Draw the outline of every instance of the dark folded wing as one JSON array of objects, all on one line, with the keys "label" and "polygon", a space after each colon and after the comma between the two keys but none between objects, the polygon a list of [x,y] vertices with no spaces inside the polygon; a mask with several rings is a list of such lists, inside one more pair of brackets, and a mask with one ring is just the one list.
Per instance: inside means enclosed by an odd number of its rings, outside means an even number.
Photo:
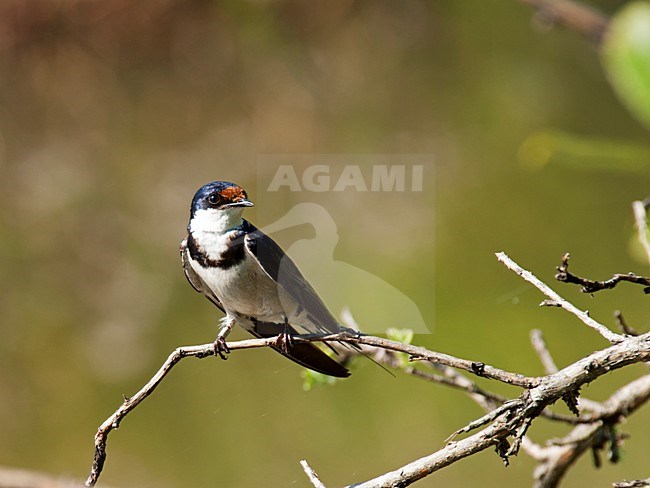
[{"label": "dark folded wing", "polygon": [[187,239],[184,239],[181,243],[180,250],[181,260],[184,273],[188,281],[195,290],[205,296],[214,304],[225,313],[225,310],[220,301],[208,286],[202,279],[193,269],[189,261],[189,252],[187,249]]},{"label": "dark folded wing", "polygon": [[[350,376],[350,372],[342,365],[329,356],[315,345],[310,343],[294,343],[286,354],[280,347],[271,346],[278,352],[302,366],[323,374],[342,378]],[[187,248],[187,242],[183,239],[180,250],[182,265],[186,278],[195,290],[204,295],[213,303],[225,313],[224,307],[212,291],[190,265]],[[284,325],[254,322],[253,328],[245,327],[249,332],[257,337],[264,338],[276,336],[284,331]],[[288,333],[297,334],[296,330],[290,327]]]},{"label": "dark folded wing", "polygon": [[316,330],[309,331],[315,333],[337,333],[341,331],[339,324],[329,311],[316,292],[303,276],[297,267],[293,262],[273,240],[251,224],[245,220],[246,230],[245,244],[247,250],[260,265],[267,275],[282,287],[308,314],[310,321],[314,323]]}]

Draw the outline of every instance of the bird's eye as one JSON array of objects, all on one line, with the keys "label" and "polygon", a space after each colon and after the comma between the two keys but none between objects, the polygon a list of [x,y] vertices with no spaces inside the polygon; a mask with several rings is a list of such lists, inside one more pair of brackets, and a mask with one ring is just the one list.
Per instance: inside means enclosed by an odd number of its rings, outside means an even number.
[{"label": "bird's eye", "polygon": [[218,193],[214,193],[210,195],[209,195],[207,200],[210,205],[214,205],[215,206],[220,204],[221,202],[221,198],[219,194]]}]

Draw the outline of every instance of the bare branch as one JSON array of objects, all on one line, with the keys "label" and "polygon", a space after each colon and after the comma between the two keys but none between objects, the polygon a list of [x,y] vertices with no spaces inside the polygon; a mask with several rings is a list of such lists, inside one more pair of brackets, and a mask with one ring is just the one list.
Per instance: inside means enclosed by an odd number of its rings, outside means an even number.
[{"label": "bare branch", "polygon": [[610,442],[610,451],[614,449],[618,440],[610,435],[611,426],[618,421],[620,417],[626,417],[650,399],[650,375],[646,375],[626,385],[615,392],[603,405],[603,411],[600,416],[601,420],[590,425],[585,424],[576,427],[564,438],[537,452],[535,458],[543,461],[535,470],[535,488],[546,488],[556,486],[572,465],[582,454],[591,449],[602,449],[604,444]]},{"label": "bare branch", "polygon": [[598,45],[601,43],[608,25],[608,18],[595,10],[583,4],[577,2],[566,0],[521,0],[519,1],[534,8],[536,12],[536,18],[545,24],[554,25],[558,25],[573,30]]},{"label": "bare branch", "polygon": [[[300,335],[292,337],[294,342],[337,342],[368,346],[384,350],[384,358],[395,360],[395,353],[405,353],[413,360],[440,370],[443,375],[434,375],[401,365],[413,375],[450,385],[466,391],[489,411],[487,415],[469,424],[456,433],[465,432],[487,425],[483,430],[465,439],[447,444],[444,448],[397,470],[356,486],[361,487],[406,486],[439,469],[467,456],[494,445],[500,457],[507,463],[509,456],[517,454],[520,444],[533,445],[525,441],[524,435],[535,418],[542,416],[557,419],[561,417],[544,410],[559,399],[569,401],[577,414],[577,393],[581,387],[614,370],[637,362],[650,361],[650,333],[635,337],[617,335],[605,329],[610,336],[615,338],[614,345],[594,353],[558,371],[543,377],[530,377],[505,371],[481,363],[458,358],[419,347],[382,338],[346,332],[326,335]],[[121,420],[155,390],[163,379],[183,357],[205,358],[215,354],[214,343],[195,346],[181,347],[172,352],[158,371],[136,395],[124,399],[123,403],[99,428],[95,438],[95,454],[91,471],[85,486],[94,486],[102,471],[106,456],[106,445],[108,434],[120,425]],[[645,388],[650,392],[650,379],[647,384],[636,382],[621,389],[620,398],[613,395],[612,406],[596,404],[594,415],[577,417],[574,423],[591,422],[591,425],[578,425],[573,432],[588,432],[598,421],[612,440],[612,427],[620,417],[635,409],[648,399]],[[517,400],[507,400],[478,388],[472,381],[450,368],[455,368],[480,376],[523,388],[523,392]],[[559,305],[575,314],[580,312],[527,271],[521,268],[501,252],[498,258],[525,279],[534,284]],[[276,343],[276,337],[228,343],[230,351],[271,346]],[[591,448],[599,445],[594,438],[581,436]],[[602,324],[589,325],[603,334]],[[508,443],[507,437],[512,437],[512,444]]]},{"label": "bare branch", "polygon": [[574,275],[568,271],[570,253],[565,253],[562,258],[562,264],[557,267],[558,272],[555,277],[559,281],[568,283],[581,285],[581,291],[584,293],[594,293],[602,290],[615,288],[621,282],[625,281],[644,286],[644,293],[650,293],[650,278],[636,275],[634,273],[620,274],[616,274],[607,280],[599,281],[592,280]]},{"label": "bare branch", "polygon": [[[377,362],[385,366],[400,370],[404,373],[428,381],[445,385],[463,391],[481,407],[487,412],[491,412],[501,405],[509,401],[506,397],[481,388],[476,383],[450,367],[432,363],[425,364],[440,371],[442,375],[432,373],[410,366],[405,366],[397,358],[393,352],[377,348],[372,357]],[[545,409],[540,416],[553,421],[558,421],[574,425],[582,423],[591,423],[596,420],[592,414],[578,417],[559,414]],[[581,398],[581,404],[592,404],[601,405]],[[351,349],[347,353],[351,355],[360,355]]]},{"label": "bare branch", "polygon": [[341,335],[320,336],[300,336],[304,339],[310,340],[351,342],[409,354],[411,361],[427,361],[463,370],[484,378],[493,379],[512,385],[526,388],[530,388],[539,384],[540,379],[535,377],[529,377],[516,373],[508,372],[488,365],[484,363],[457,358],[449,355],[428,350],[424,348],[373,336],[362,335],[357,337],[351,337],[345,333],[342,340]]},{"label": "bare branch", "polygon": [[588,326],[595,330],[611,343],[616,343],[623,340],[624,336],[614,333],[598,322],[591,318],[587,312],[580,310],[572,304],[564,299],[547,285],[540,280],[531,272],[523,269],[503,252],[496,254],[498,260],[525,280],[537,287],[540,291],[550,299],[550,301],[545,301],[540,305],[561,307],[573,314]]},{"label": "bare branch", "polygon": [[326,488],[324,484],[320,480],[317,474],[310,466],[306,460],[301,460],[300,463],[304,471],[312,484],[316,488]]},{"label": "bare branch", "polygon": [[[372,336],[360,336],[343,333],[341,334],[296,336],[293,341],[315,341],[324,342],[328,341],[349,342],[382,348],[388,350],[405,353],[416,359],[458,368],[480,376],[498,380],[505,383],[526,388],[533,387],[539,383],[539,378],[529,378],[519,374],[507,372],[484,364],[457,358],[418,347]],[[106,446],[108,434],[114,429],[118,428],[122,419],[152,393],[164,378],[179,361],[186,357],[195,357],[201,359],[215,354],[213,343],[196,346],[180,347],[173,351],[154,376],[133,396],[125,399],[121,406],[101,424],[95,437],[95,452],[91,471],[84,485],[91,487],[95,485],[102,471],[106,457]],[[277,337],[261,339],[253,339],[228,343],[228,348],[232,351],[240,349],[267,347],[276,343]]]},{"label": "bare branch", "polygon": [[630,481],[617,482],[613,484],[613,488],[641,488],[650,486],[650,478],[643,479]]},{"label": "bare branch", "polygon": [[[196,346],[180,347],[173,351],[153,377],[132,397],[125,397],[121,406],[101,424],[95,436],[95,452],[91,471],[84,485],[91,487],[95,485],[102,471],[106,456],[106,448],[107,436],[113,429],[117,429],[122,419],[152,393],[164,378],[181,359],[188,357],[204,358],[215,354],[214,343]],[[271,345],[276,338],[246,340],[235,343],[229,344],[229,350],[263,347]]]},{"label": "bare branch", "polygon": [[[598,414],[603,411],[603,406],[599,403],[581,396],[580,401],[582,408],[587,408],[597,414],[595,415],[583,415],[576,417],[571,417],[567,418],[563,416],[549,412],[544,412],[544,416],[553,419],[575,424],[586,423],[592,423],[600,418]],[[541,331],[534,328],[531,332],[531,341],[547,373],[547,374],[555,374],[558,370],[553,359],[548,350]]]},{"label": "bare branch", "polygon": [[419,459],[400,468],[368,481],[351,485],[346,488],[372,488],[405,487],[459,460],[496,445],[501,440],[511,434],[506,422],[503,418],[494,423],[482,431],[464,439],[450,443],[438,451],[428,456]]},{"label": "bare branch", "polygon": [[[637,337],[631,337],[606,349],[596,352],[557,372],[541,379],[540,384],[524,393],[519,408],[502,410],[501,415],[489,426],[482,431],[465,439],[451,443],[436,452],[369,481],[352,485],[356,488],[371,488],[402,486],[407,486],[418,480],[463,458],[492,446],[502,446],[509,436],[515,435],[513,446],[501,456],[507,461],[507,455],[516,454],[516,448],[527,428],[535,417],[540,415],[544,408],[558,400],[565,394],[609,372],[611,367],[615,369],[634,362],[650,361],[650,333]],[[632,407],[637,408],[647,399],[637,382],[619,390],[622,399],[627,394],[629,398],[624,405],[621,399],[620,411],[607,410],[612,415]],[[576,426],[590,429],[590,425]]]},{"label": "bare branch", "polygon": [[[490,367],[485,365],[481,375],[526,388],[530,388],[528,399],[517,417],[519,426],[527,418],[541,415],[545,407],[570,392],[612,370],[637,362],[650,360],[650,333],[636,337],[630,337],[622,342],[588,356],[553,375],[542,378],[531,378]],[[214,345],[211,343],[198,346],[182,347],[175,350],[151,379],[137,394],[130,398],[125,398],[123,403],[100,427],[95,437],[95,453],[91,472],[86,482],[86,486],[94,486],[102,470],[106,457],[106,447],[107,437],[111,430],[117,428],[123,418],[153,392],[160,382],[183,357],[203,358],[214,355]],[[346,342],[383,348],[389,350],[406,353],[423,360],[444,364],[478,374],[475,362],[459,359],[422,348],[372,336],[342,334],[295,336],[293,341],[331,341]],[[476,438],[478,445],[465,448],[466,444],[462,440],[462,449],[453,448],[451,455],[441,458],[437,452],[428,457],[434,464],[425,467],[434,471],[454,461],[443,461],[452,459],[456,460],[496,443],[505,437],[500,429],[493,432],[496,437],[487,439],[481,435]],[[275,343],[276,337],[262,339],[254,339],[230,343],[228,345],[230,351],[270,346]]]}]

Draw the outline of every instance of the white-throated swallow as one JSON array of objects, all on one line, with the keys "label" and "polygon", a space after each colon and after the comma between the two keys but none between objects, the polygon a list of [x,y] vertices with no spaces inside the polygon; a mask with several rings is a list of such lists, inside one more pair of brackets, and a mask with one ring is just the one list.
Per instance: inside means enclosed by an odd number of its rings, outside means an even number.
[{"label": "white-throated swallow", "polygon": [[291,259],[287,256],[276,242],[242,217],[243,209],[253,206],[242,187],[230,182],[216,181],[203,186],[195,193],[191,206],[187,237],[182,241],[180,250],[183,269],[190,284],[226,314],[215,344],[216,351],[223,357],[228,352],[225,339],[235,322],[257,337],[285,336],[285,342],[273,346],[278,352],[305,367],[330,376],[346,377],[350,374],[347,368],[328,355],[314,344],[303,342],[290,343],[286,337],[298,333],[297,327],[307,333],[339,333],[344,331]]}]

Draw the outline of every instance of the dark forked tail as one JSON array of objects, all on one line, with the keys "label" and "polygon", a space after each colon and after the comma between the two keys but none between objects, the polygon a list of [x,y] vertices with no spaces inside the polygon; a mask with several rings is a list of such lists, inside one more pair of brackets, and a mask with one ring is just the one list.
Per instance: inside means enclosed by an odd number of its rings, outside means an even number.
[{"label": "dark forked tail", "polygon": [[[344,378],[350,376],[349,370],[327,354],[314,344],[306,342],[294,342],[286,354],[280,347],[272,346],[276,351],[300,365],[304,367],[323,374],[335,377]],[[284,330],[285,325],[266,323],[255,323],[255,329],[248,331],[259,338],[266,338],[276,336]],[[298,333],[293,327],[288,326],[288,333],[292,335],[298,335]]]}]

